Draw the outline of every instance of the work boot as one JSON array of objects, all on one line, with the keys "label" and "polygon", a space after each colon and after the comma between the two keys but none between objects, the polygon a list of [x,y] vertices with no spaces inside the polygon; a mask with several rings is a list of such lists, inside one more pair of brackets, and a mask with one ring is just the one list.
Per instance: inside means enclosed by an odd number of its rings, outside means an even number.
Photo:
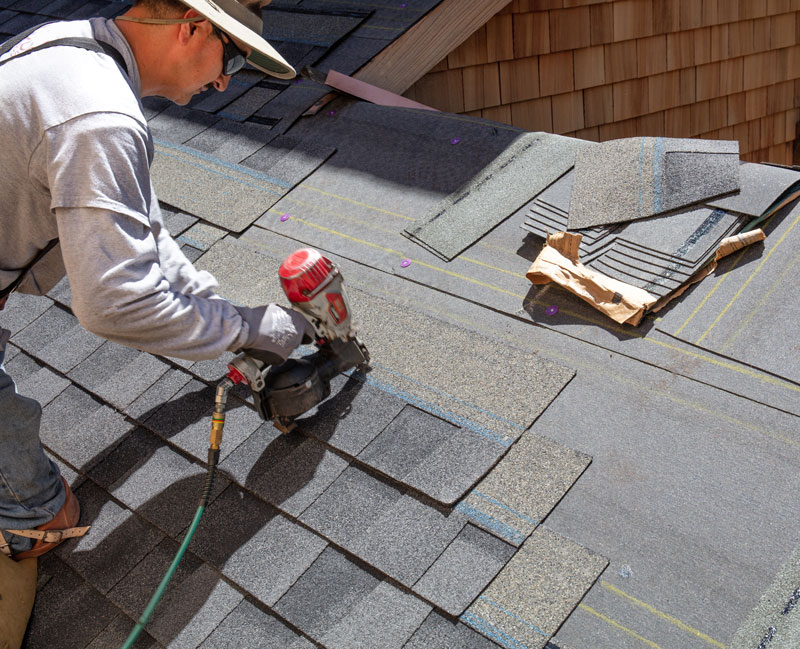
[{"label": "work boot", "polygon": [[[38,557],[53,549],[66,539],[85,535],[91,527],[75,527],[80,517],[80,505],[63,476],[62,481],[66,490],[66,498],[63,506],[53,519],[30,530],[6,530],[7,533],[34,539],[36,543],[28,550],[10,556],[17,561],[29,558]],[[8,554],[9,552],[7,542],[0,531],[0,550]]]}]

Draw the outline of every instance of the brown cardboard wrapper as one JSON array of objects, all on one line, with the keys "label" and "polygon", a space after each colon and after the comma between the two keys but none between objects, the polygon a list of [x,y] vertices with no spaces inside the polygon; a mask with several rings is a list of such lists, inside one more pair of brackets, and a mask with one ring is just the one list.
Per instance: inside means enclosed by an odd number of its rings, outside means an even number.
[{"label": "brown cardboard wrapper", "polygon": [[714,270],[719,259],[745,246],[765,238],[762,230],[754,230],[750,232],[723,239],[714,260],[697,273],[683,286],[661,299],[639,288],[603,275],[581,264],[579,260],[579,246],[582,238],[580,234],[558,232],[548,236],[546,244],[525,276],[534,284],[539,285],[555,282],[581,298],[617,322],[637,326],[646,312],[658,310],[685,291],[690,285],[701,280]]}]

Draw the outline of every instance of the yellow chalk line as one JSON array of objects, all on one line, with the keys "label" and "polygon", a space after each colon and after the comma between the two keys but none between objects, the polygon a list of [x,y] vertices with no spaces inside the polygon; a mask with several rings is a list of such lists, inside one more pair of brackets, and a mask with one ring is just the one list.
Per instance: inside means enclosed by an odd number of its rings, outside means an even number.
[{"label": "yellow chalk line", "polygon": [[636,598],[607,582],[601,581],[602,586],[613,593],[628,600],[638,606],[643,608],[649,612],[667,621],[681,629],[721,649],[725,649],[725,645],[709,636],[671,616]]},{"label": "yellow chalk line", "polygon": [[654,642],[650,641],[634,631],[624,626],[607,616],[600,613],[586,604],[580,603],[578,607],[588,612],[614,627],[630,635],[651,647],[653,649],[662,649],[662,647]]},{"label": "yellow chalk line", "polygon": [[366,208],[372,211],[375,211],[411,221],[415,221],[414,218],[401,214],[386,210],[336,194],[327,192],[318,188],[302,183],[300,187],[319,193],[326,196]]},{"label": "yellow chalk line", "polygon": [[746,317],[741,322],[734,332],[724,343],[720,349],[723,352],[727,351],[743,331],[748,327],[750,323],[763,307],[766,302],[775,292],[780,286],[784,279],[794,268],[800,260],[800,254],[794,258],[794,259],[783,271],[774,282],[772,287],[766,292]]},{"label": "yellow chalk line", "polygon": [[744,290],[755,277],[777,249],[797,224],[800,220],[800,213],[792,224],[776,243],[753,272],[743,284],[723,310],[719,314],[708,328],[695,343],[699,345],[733,305],[738,299]]},{"label": "yellow chalk line", "polygon": [[[665,342],[646,337],[637,331],[624,329],[619,326],[597,320],[592,320],[581,314],[564,309],[563,313],[570,316],[588,323],[601,326],[607,330],[621,333],[625,335],[659,345],[684,355],[746,375],[761,381],[791,390],[800,393],[800,387],[774,377],[702,354],[681,348]],[[528,300],[527,297],[482,281],[420,261],[413,260],[413,262],[422,266],[482,287],[523,300]],[[305,220],[298,217],[292,217],[298,221],[309,226],[352,241],[404,258],[407,257],[402,253],[346,234]],[[279,213],[274,207],[268,211]],[[534,299],[533,304],[539,303]]]},{"label": "yellow chalk line", "polygon": [[[391,249],[382,247],[364,240],[358,239],[332,229],[323,227],[298,217],[292,217],[297,221],[309,226],[317,228],[347,239],[396,254],[402,258],[406,258],[405,254]],[[504,292],[523,299],[526,297],[505,290],[490,284],[481,282],[460,274],[416,260],[413,263],[451,275],[463,280],[473,282],[496,291]],[[342,218],[362,226],[369,227],[375,230],[389,234],[397,234],[393,231],[386,229],[371,223],[358,220],[348,215],[327,210],[329,214]],[[504,269],[467,257],[459,257],[461,260],[488,268],[492,270],[510,275],[514,277],[519,277],[518,273]],[[287,196],[282,200],[289,200],[312,209],[316,206],[293,197]],[[270,208],[270,212],[283,214],[282,210]]]},{"label": "yellow chalk line", "polygon": [[[729,275],[725,274],[718,279],[711,291],[707,294],[682,325],[677,330],[673,336],[678,337],[683,330],[697,314],[706,303],[714,294]],[[747,250],[745,247],[738,254],[733,264],[732,268],[735,268],[741,260]]]}]

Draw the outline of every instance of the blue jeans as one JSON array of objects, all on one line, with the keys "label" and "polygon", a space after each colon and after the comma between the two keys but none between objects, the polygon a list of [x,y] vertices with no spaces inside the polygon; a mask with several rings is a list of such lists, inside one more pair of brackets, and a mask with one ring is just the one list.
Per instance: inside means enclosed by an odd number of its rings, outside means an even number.
[{"label": "blue jeans", "polygon": [[39,436],[39,428],[42,410],[40,404],[34,400],[17,394],[14,382],[4,370],[5,346],[0,339],[0,529],[11,546],[13,553],[25,551],[33,545],[33,540],[6,533],[5,529],[31,529],[54,518],[65,502],[66,491],[61,481],[59,468],[45,455]]}]

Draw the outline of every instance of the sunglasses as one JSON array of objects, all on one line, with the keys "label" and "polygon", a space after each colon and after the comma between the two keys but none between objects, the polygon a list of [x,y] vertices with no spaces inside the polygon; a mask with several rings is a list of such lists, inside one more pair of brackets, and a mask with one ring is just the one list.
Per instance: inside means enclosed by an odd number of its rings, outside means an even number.
[{"label": "sunglasses", "polygon": [[222,43],[223,47],[222,64],[222,73],[226,76],[230,76],[241,70],[246,63],[247,54],[236,45],[226,34],[223,39],[223,32],[212,24],[212,28]]}]

